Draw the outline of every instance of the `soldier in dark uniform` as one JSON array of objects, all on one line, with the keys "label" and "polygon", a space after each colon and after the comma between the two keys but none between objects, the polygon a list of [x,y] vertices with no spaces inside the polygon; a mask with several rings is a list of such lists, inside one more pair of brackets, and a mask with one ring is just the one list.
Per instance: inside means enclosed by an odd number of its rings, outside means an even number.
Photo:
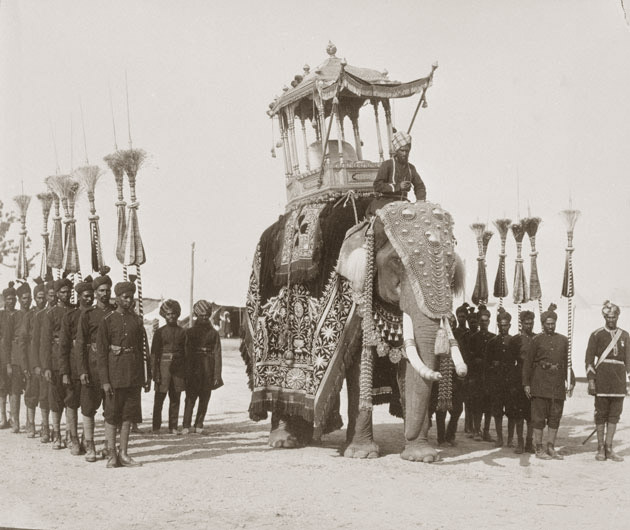
[{"label": "soldier in dark uniform", "polygon": [[[467,325],[469,307],[469,303],[465,303],[456,309],[457,327],[453,328],[453,333],[458,343],[464,361],[468,364],[468,342],[471,332]],[[465,414],[465,418],[464,431],[468,437],[473,437],[473,418],[469,387],[468,376],[460,383],[461,393]]]},{"label": "soldier in dark uniform", "polygon": [[19,433],[20,427],[20,415],[21,395],[25,387],[25,376],[24,363],[20,356],[17,332],[24,316],[29,309],[32,301],[30,286],[25,282],[19,284],[16,290],[16,295],[20,305],[20,309],[6,312],[2,334],[2,348],[5,354],[7,374],[8,390],[10,399],[11,421],[12,433]]},{"label": "soldier in dark uniform", "polygon": [[70,301],[71,291],[73,286],[71,281],[65,277],[54,282],[54,287],[57,299],[57,304],[47,309],[44,315],[41,329],[40,348],[40,360],[45,378],[48,383],[48,399],[53,421],[53,449],[61,449],[65,446],[62,441],[60,428],[61,418],[65,405],[65,389],[60,371],[62,367],[62,362],[60,354],[60,339],[62,319],[66,313],[74,308]]},{"label": "soldier in dark uniform", "polygon": [[601,310],[605,320],[605,326],[593,332],[589,339],[585,358],[589,394],[595,396],[595,421],[598,441],[597,460],[602,461],[608,459],[618,462],[623,461],[623,457],[615,453],[612,446],[615,432],[623,407],[623,401],[626,394],[626,373],[630,374],[630,337],[628,332],[617,327],[617,323],[621,308],[607,300]]},{"label": "soldier in dark uniform", "polygon": [[[109,450],[108,468],[122,466],[133,467],[142,465],[128,456],[128,445],[132,422],[142,423],[141,400],[141,390],[144,384],[145,391],[149,391],[150,379],[145,382],[144,371],[143,349],[146,339],[142,319],[132,311],[135,289],[135,284],[131,282],[119,282],[114,288],[117,308],[102,319],[97,334],[97,349],[99,377],[105,394],[105,432]],[[120,455],[117,455],[115,442],[117,426],[120,426]]]},{"label": "soldier in dark uniform", "polygon": [[27,410],[27,422],[26,429],[28,438],[34,438],[36,435],[35,420],[35,410],[39,402],[40,386],[39,350],[32,347],[33,343],[33,336],[34,322],[38,313],[45,308],[46,302],[44,289],[45,285],[41,277],[34,280],[36,285],[33,291],[33,298],[35,302],[35,306],[30,308],[25,315],[17,332],[19,354],[26,377],[26,385],[24,399]]},{"label": "soldier in dark uniform", "polygon": [[[93,280],[92,287],[97,304],[88,308],[81,313],[78,324],[76,346],[79,376],[81,383],[81,392],[80,401],[83,420],[83,431],[85,438],[86,454],[85,459],[89,462],[95,462],[97,458],[94,440],[94,418],[96,413],[103,401],[103,391],[99,376],[97,349],[97,334],[101,321],[115,309],[110,303],[112,281],[106,274],[102,274]],[[105,446],[106,454],[109,448]]]},{"label": "soldier in dark uniform", "polygon": [[184,361],[186,336],[183,328],[178,325],[177,321],[181,313],[181,306],[177,301],[168,299],[160,306],[160,314],[166,321],[166,325],[158,328],[153,336],[151,350],[153,361],[153,370],[155,385],[155,391],[152,427],[154,433],[160,433],[162,409],[167,393],[169,397],[168,427],[170,434],[178,434],[177,427],[181,393],[185,388],[185,365]]},{"label": "soldier in dark uniform", "polygon": [[74,307],[65,314],[62,320],[60,335],[60,357],[61,361],[60,370],[62,381],[66,389],[65,398],[67,424],[70,432],[70,446],[72,455],[77,456],[84,453],[78,438],[78,409],[80,404],[81,386],[80,376],[82,372],[80,364],[80,354],[77,348],[76,340],[79,320],[82,314],[93,305],[94,293],[92,286],[92,276],[87,276],[83,281],[76,284],[74,288],[78,298],[78,307]]},{"label": "soldier in dark uniform", "polygon": [[[523,366],[531,341],[534,337],[533,329],[535,317],[534,313],[530,311],[522,311],[520,315],[521,327],[521,331],[511,339],[511,348],[514,359],[516,369],[512,371],[513,380],[510,385],[509,414],[514,418],[517,438],[517,446],[514,453],[521,454],[524,452],[534,453],[532,441],[531,416],[531,404],[529,399],[524,393],[522,378]],[[525,421],[527,425],[525,443],[523,443],[524,427]]]},{"label": "soldier in dark uniform", "polygon": [[486,379],[486,385],[488,389],[490,398],[491,413],[494,419],[497,438],[495,443],[496,447],[503,447],[503,415],[508,413],[508,422],[513,422],[509,409],[510,384],[513,383],[514,378],[512,373],[515,369],[515,364],[511,347],[512,336],[508,335],[511,324],[511,315],[501,307],[497,314],[497,321],[499,334],[488,341],[485,355],[487,368]]},{"label": "soldier in dark uniform", "polygon": [[[497,335],[488,330],[490,319],[490,313],[485,306],[479,306],[478,319],[480,329],[469,337],[468,355],[469,359],[468,368],[469,386],[473,411],[474,428],[474,440],[479,441],[493,441],[489,433],[490,423],[490,403],[488,391],[486,384],[486,374],[487,366],[485,356],[486,346],[489,340]],[[481,432],[481,420],[485,413],[483,436]]]},{"label": "soldier in dark uniform", "polygon": [[[196,318],[193,327],[186,330],[185,356],[186,368],[186,394],[183,424],[184,432],[203,434],[203,424],[212,390],[219,388],[223,385],[221,374],[222,358],[219,334],[209,321],[211,313],[211,304],[204,300],[199,300],[193,307],[193,311]],[[199,401],[194,427],[191,428],[193,409],[198,397]]]},{"label": "soldier in dark uniform", "polygon": [[46,305],[43,309],[37,311],[33,320],[33,327],[31,337],[31,355],[33,359],[33,376],[38,380],[39,390],[39,395],[38,399],[41,417],[40,443],[47,443],[51,442],[49,421],[50,419],[50,405],[49,401],[50,385],[44,376],[43,365],[44,360],[41,345],[41,331],[44,318],[50,308],[57,304],[57,298],[54,286],[54,281],[50,280],[44,284],[44,290]]},{"label": "soldier in dark uniform", "polygon": [[11,326],[12,316],[16,311],[17,293],[14,287],[14,282],[11,281],[3,291],[4,307],[0,312],[0,429],[7,429],[12,425],[7,421],[6,410],[6,398],[11,394],[12,372],[10,343],[8,349],[5,344],[5,335],[10,324]]},{"label": "soldier in dark uniform", "polygon": [[[523,367],[523,384],[526,395],[531,399],[531,410],[534,444],[537,458],[548,460],[552,458],[562,460],[563,458],[555,449],[555,442],[567,392],[571,393],[575,383],[573,371],[568,383],[568,337],[555,332],[557,317],[555,304],[551,304],[548,310],[541,315],[543,332],[533,338]],[[543,448],[543,430],[546,424],[548,428],[548,440],[546,452]]]}]

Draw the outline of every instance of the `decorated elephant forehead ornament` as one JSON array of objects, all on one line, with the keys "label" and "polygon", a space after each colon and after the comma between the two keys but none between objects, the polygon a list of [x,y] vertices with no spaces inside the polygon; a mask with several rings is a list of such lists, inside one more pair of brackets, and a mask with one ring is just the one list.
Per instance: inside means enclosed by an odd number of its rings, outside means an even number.
[{"label": "decorated elephant forehead ornament", "polygon": [[451,282],[454,274],[455,260],[453,229],[453,221],[451,216],[436,203],[419,201],[415,203],[397,202],[389,203],[377,212],[388,238],[404,265],[419,306],[431,318],[440,318],[450,313],[452,304]]}]

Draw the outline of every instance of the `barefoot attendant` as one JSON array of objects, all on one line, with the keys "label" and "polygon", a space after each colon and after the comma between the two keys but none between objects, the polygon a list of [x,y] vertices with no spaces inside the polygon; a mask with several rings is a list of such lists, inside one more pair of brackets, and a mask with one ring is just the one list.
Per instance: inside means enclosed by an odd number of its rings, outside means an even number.
[{"label": "barefoot attendant", "polygon": [[602,309],[605,325],[592,333],[589,339],[586,354],[586,370],[588,381],[588,392],[595,397],[595,421],[598,441],[597,460],[602,461],[609,459],[616,462],[623,461],[623,457],[616,454],[613,449],[613,441],[617,426],[623,407],[623,403],[626,393],[626,373],[630,374],[630,337],[627,331],[617,327],[617,323],[620,312],[620,307],[606,300]]},{"label": "barefoot attendant", "polygon": [[152,427],[154,435],[160,432],[162,409],[167,393],[169,398],[168,426],[170,434],[178,434],[177,427],[179,413],[181,392],[185,389],[185,366],[184,361],[186,336],[185,331],[177,322],[181,312],[181,306],[177,301],[169,299],[160,306],[160,314],[166,321],[166,325],[158,329],[153,336],[151,351],[153,358],[153,370],[155,385],[155,391]]}]

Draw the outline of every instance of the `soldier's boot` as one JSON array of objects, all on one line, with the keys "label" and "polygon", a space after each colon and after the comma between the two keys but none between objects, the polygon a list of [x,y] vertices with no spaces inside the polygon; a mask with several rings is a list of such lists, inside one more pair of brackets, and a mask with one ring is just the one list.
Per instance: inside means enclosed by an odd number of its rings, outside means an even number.
[{"label": "soldier's boot", "polygon": [[596,426],[598,447],[597,452],[595,458],[598,461],[606,461],[605,440],[605,433],[604,435],[605,428],[605,424],[597,424]]},{"label": "soldier's boot", "polygon": [[118,457],[118,455],[115,444],[116,432],[116,426],[105,422],[105,430],[106,442],[108,449],[108,460],[106,466],[107,468],[111,468],[120,467],[120,463]]},{"label": "soldier's boot", "polygon": [[91,463],[96,462],[97,459],[95,445],[93,440],[86,440],[86,452],[85,459],[86,461]]},{"label": "soldier's boot", "polygon": [[61,429],[60,425],[61,421],[61,413],[53,411],[52,413],[53,427],[53,434],[52,438],[53,442],[52,448],[55,450],[59,450],[64,448],[65,446],[62,440],[61,435]]},{"label": "soldier's boot", "polygon": [[6,396],[0,396],[0,429],[7,429],[11,426],[10,425],[7,419],[6,408]]},{"label": "soldier's boot", "polygon": [[495,422],[495,426],[497,438],[496,437],[495,446],[498,447],[502,447],[504,443],[503,436],[502,425],[502,416],[495,416],[494,420]]},{"label": "soldier's boot", "polygon": [[49,415],[49,411],[46,409],[40,409],[42,420],[41,420],[40,443],[49,443],[50,441]]},{"label": "soldier's boot", "polygon": [[511,447],[510,448],[514,447],[514,437],[515,427],[516,423],[514,419],[510,418],[508,418],[508,428],[507,443],[507,447]]},{"label": "soldier's boot", "polygon": [[609,459],[615,462],[621,462],[625,459],[614,452],[612,445],[613,443],[614,435],[616,431],[616,424],[608,423],[607,422],[606,435],[605,450],[607,459]]},{"label": "soldier's boot", "polygon": [[36,434],[35,417],[35,408],[27,407],[27,438],[35,438]]},{"label": "soldier's boot", "polygon": [[121,449],[119,458],[120,464],[124,467],[138,467],[142,465],[141,463],[134,460],[128,454],[128,445],[130,432],[132,427],[130,422],[125,421],[122,425],[121,430],[120,438],[121,442]]},{"label": "soldier's boot", "polygon": [[520,419],[518,420],[514,420],[515,427],[517,438],[517,445],[515,449],[515,454],[523,454],[524,450],[524,441],[523,436],[524,420]]},{"label": "soldier's boot", "polygon": [[531,424],[528,420],[526,427],[525,451],[532,454],[535,453],[534,447],[533,444],[533,436],[532,431]]},{"label": "soldier's boot", "polygon": [[20,429],[20,394],[11,394],[10,397],[11,424],[11,431],[14,433],[19,433]]},{"label": "soldier's boot", "polygon": [[130,433],[131,432],[135,434],[140,434],[141,432],[141,430],[139,428],[137,423],[133,422],[131,425]]},{"label": "soldier's boot", "polygon": [[79,441],[78,434],[78,410],[67,406],[66,411],[66,418],[68,429],[70,436],[70,446],[72,456],[78,456],[84,453],[83,452]]},{"label": "soldier's boot", "polygon": [[565,458],[555,450],[555,442],[557,434],[557,429],[548,428],[548,432],[549,438],[547,445],[547,452],[553,459],[562,460]]},{"label": "soldier's boot", "polygon": [[535,446],[535,457],[544,460],[550,460],[553,458],[544,450],[542,442],[542,429],[533,429],[533,439]]}]

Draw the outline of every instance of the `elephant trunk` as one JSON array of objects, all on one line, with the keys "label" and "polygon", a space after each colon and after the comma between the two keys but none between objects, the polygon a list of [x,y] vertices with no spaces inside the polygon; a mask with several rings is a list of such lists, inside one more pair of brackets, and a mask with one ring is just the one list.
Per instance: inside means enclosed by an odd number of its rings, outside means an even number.
[{"label": "elephant trunk", "polygon": [[[436,381],[441,379],[441,374],[433,370],[426,365],[418,354],[418,348],[422,348],[416,341],[416,336],[412,319],[408,313],[403,313],[403,336],[406,355],[409,362],[416,372],[424,379],[431,381]],[[421,332],[422,336],[425,333]]]}]

